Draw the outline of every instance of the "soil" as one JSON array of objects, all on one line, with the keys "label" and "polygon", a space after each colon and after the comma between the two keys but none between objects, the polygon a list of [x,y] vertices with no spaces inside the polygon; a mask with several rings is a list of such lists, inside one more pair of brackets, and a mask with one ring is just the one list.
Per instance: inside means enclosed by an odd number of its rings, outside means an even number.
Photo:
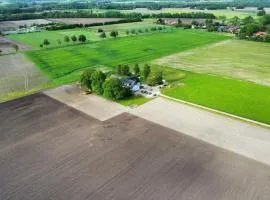
[{"label": "soil", "polygon": [[172,130],[126,113],[122,114],[103,122],[82,113],[43,94],[35,94],[23,98],[0,104],[0,200],[11,199],[58,199],[125,200],[147,200],[151,199],[160,200],[176,200],[242,199],[248,200],[253,199],[268,200],[270,195],[270,166],[265,165],[245,158],[176,132]]}]

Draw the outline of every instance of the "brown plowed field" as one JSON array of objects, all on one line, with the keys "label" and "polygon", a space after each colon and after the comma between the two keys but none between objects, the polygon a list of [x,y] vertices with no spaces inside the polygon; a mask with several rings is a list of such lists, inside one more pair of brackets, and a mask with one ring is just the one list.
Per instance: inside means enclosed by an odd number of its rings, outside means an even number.
[{"label": "brown plowed field", "polygon": [[0,200],[28,199],[43,200],[51,199],[64,200],[70,199],[113,200],[177,200],[181,199],[186,200],[241,199],[245,200],[254,199],[262,199],[269,200],[270,192],[270,167],[245,158],[176,132],[161,126],[128,114],[122,114],[104,122],[99,121],[54,100],[43,94],[36,94],[5,103],[0,105]]}]

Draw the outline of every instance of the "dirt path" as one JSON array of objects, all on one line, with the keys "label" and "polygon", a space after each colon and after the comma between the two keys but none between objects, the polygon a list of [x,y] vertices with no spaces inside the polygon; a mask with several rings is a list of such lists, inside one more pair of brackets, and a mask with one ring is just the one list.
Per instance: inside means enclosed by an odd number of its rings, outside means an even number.
[{"label": "dirt path", "polygon": [[157,98],[131,111],[131,113],[135,115],[172,129],[212,144],[239,154],[270,165],[270,159],[269,155],[270,149],[270,130],[254,125],[230,118],[214,113],[169,100],[162,98]]},{"label": "dirt path", "polygon": [[65,85],[60,87],[46,91],[43,93],[61,102],[66,104],[99,120],[104,121],[123,113],[127,111],[129,109],[121,105],[111,101],[109,101],[99,96],[93,94],[89,95],[85,95],[80,88],[75,85]]}]

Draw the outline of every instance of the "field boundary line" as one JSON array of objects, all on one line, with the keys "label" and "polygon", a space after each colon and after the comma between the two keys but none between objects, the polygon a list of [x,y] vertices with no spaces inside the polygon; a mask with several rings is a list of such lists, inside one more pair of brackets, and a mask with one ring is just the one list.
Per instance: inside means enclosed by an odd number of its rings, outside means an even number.
[{"label": "field boundary line", "polygon": [[219,114],[233,118],[246,122],[261,126],[266,128],[270,129],[270,125],[268,124],[267,124],[253,120],[242,117],[236,115],[221,111],[207,107],[197,104],[196,104],[186,101],[175,98],[162,94],[158,95],[164,98],[168,99],[185,104],[195,107],[199,108]]}]

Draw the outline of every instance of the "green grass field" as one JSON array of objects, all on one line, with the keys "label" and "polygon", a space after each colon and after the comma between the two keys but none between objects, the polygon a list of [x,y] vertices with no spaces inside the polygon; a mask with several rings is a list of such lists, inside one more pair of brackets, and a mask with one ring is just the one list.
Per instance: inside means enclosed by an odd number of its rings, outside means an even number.
[{"label": "green grass field", "polygon": [[77,80],[81,70],[85,68],[92,67],[103,66],[114,67],[120,64],[130,64],[146,62],[154,59],[174,53],[187,50],[227,39],[228,37],[220,34],[196,31],[188,30],[177,30],[177,31],[166,33],[159,33],[148,35],[133,37],[118,38],[90,44],[64,47],[63,48],[47,49],[36,51],[27,52],[27,54],[53,81],[60,82],[72,82]]},{"label": "green grass field", "polygon": [[195,72],[203,73],[207,73],[217,75],[224,77],[230,77],[250,81],[261,84],[270,86],[270,44],[268,43],[257,42],[238,40],[227,40],[216,44],[202,47],[181,53],[157,59],[158,60],[153,61],[154,64],[158,64],[162,66],[167,66]]},{"label": "green grass field", "polygon": [[118,101],[118,103],[122,104],[120,105],[129,106],[138,106],[148,102],[152,99],[141,96],[132,96],[132,97]]},{"label": "green grass field", "polygon": [[[89,42],[93,42],[102,40],[106,40],[99,37],[100,33],[96,32],[99,27],[105,31],[107,35],[107,39],[112,39],[109,35],[111,30],[117,30],[119,33],[119,37],[123,37],[127,36],[125,32],[127,30],[135,29],[137,32],[140,28],[144,32],[146,28],[150,30],[151,27],[157,27],[162,25],[153,24],[154,20],[146,20],[142,22],[127,23],[117,24],[111,25],[97,26],[89,28],[83,28],[71,29],[51,31],[46,31],[30,33],[20,34],[14,34],[6,36],[10,39],[29,45],[34,48],[40,49],[40,44],[43,44],[44,39],[48,39],[51,44],[47,47],[54,47],[65,46],[68,44],[73,44],[71,40],[69,43],[64,42],[64,38],[66,35],[70,37],[74,35],[78,37],[79,35],[84,34]],[[57,41],[60,39],[63,42],[60,46]],[[169,29],[167,26],[167,30],[162,31],[168,31]]]},{"label": "green grass field", "polygon": [[270,124],[270,119],[269,115],[270,111],[270,87],[265,86],[249,82],[236,80],[237,79],[228,79],[216,76],[188,72],[177,69],[162,67],[158,66],[155,72],[166,68],[164,75],[165,80],[173,84],[173,86],[162,90],[162,93],[168,96],[183,100],[232,114],[242,117],[261,122],[268,124]]},{"label": "green grass field", "polygon": [[[244,18],[248,16],[257,17],[257,10],[232,10],[228,9],[214,10],[203,10],[184,8],[164,8],[160,10],[149,10],[145,8],[136,8],[138,9],[130,10],[118,10],[121,12],[125,13],[136,12],[144,14],[155,13],[181,13],[198,12],[202,12],[213,13],[216,17],[224,16],[228,18],[232,18],[236,16],[240,18]],[[103,10],[102,9],[98,10],[94,10],[97,12],[104,12],[107,10]]]}]

